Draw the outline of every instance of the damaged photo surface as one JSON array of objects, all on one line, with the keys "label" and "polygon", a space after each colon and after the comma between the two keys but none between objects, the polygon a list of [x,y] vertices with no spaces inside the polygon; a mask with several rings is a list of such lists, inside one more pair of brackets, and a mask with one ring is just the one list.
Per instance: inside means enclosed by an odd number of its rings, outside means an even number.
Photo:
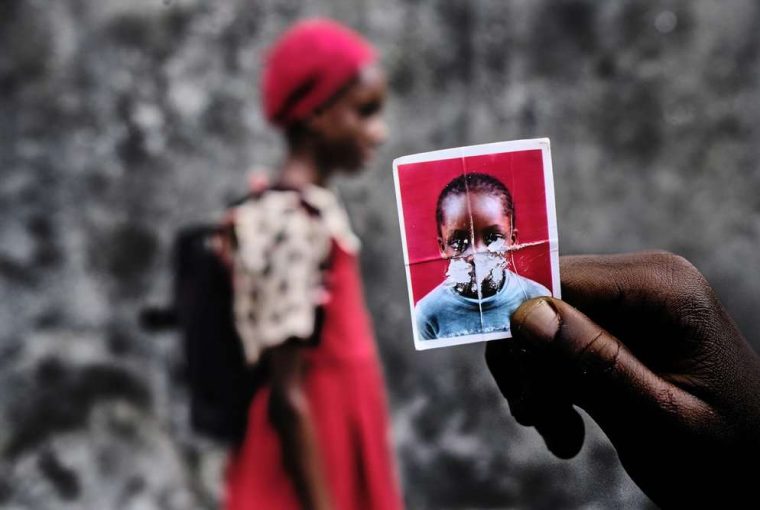
[{"label": "damaged photo surface", "polygon": [[421,349],[511,337],[509,317],[525,300],[540,296],[559,295],[559,277],[556,222],[550,152],[548,139],[500,143],[446,150],[398,158],[393,164],[416,348]]}]

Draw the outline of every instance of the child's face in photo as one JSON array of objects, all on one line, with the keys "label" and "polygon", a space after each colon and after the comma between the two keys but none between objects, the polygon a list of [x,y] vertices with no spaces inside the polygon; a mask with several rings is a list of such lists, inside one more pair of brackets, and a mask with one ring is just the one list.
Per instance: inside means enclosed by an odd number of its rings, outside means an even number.
[{"label": "child's face in photo", "polygon": [[548,139],[499,142],[406,155],[394,160],[393,173],[413,327],[415,348],[422,350],[512,337],[510,316],[527,300],[542,296],[560,297],[559,262],[551,157]]},{"label": "child's face in photo", "polygon": [[442,204],[443,213],[439,243],[441,256],[451,260],[447,274],[447,282],[459,293],[468,297],[487,297],[498,291],[504,281],[504,272],[507,267],[506,253],[508,248],[514,243],[514,234],[511,215],[506,214],[503,197],[497,194],[485,192],[472,192],[468,195],[464,194],[453,194],[445,198]]}]

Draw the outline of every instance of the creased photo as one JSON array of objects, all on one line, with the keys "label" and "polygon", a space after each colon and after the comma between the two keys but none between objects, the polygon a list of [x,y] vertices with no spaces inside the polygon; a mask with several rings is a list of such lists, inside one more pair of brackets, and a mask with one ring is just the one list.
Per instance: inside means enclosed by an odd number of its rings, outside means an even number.
[{"label": "creased photo", "polygon": [[509,317],[523,301],[536,297],[553,295],[559,298],[559,276],[556,219],[549,140],[540,139],[498,143],[439,151],[403,157],[394,161],[394,173],[410,300],[415,346],[422,349],[511,337]]}]

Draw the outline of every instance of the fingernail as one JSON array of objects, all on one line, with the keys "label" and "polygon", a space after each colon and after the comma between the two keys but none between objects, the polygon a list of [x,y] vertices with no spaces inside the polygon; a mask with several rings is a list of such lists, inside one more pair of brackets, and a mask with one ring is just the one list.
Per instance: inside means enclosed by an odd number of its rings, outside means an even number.
[{"label": "fingernail", "polygon": [[529,336],[539,340],[549,342],[553,340],[559,328],[560,322],[559,316],[555,308],[545,299],[540,299],[527,302],[520,306],[513,315],[513,321],[517,327],[516,332],[521,336]]}]

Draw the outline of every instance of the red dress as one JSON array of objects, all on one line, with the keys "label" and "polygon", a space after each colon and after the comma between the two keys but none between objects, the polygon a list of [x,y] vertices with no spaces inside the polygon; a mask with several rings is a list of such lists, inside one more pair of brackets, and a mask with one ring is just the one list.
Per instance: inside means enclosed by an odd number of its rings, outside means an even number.
[{"label": "red dress", "polygon": [[[356,256],[349,253],[333,241],[330,266],[327,277],[330,298],[325,307],[324,321],[319,345],[306,351],[310,368],[305,377],[304,386],[316,430],[319,450],[335,510],[394,510],[402,508],[393,458],[389,443],[389,425],[384,392],[384,385],[369,319],[364,302]],[[289,476],[283,467],[279,435],[270,423],[268,412],[269,388],[265,386],[256,393],[250,408],[247,434],[243,445],[231,456],[226,478],[226,510],[298,510],[300,505]]]}]

